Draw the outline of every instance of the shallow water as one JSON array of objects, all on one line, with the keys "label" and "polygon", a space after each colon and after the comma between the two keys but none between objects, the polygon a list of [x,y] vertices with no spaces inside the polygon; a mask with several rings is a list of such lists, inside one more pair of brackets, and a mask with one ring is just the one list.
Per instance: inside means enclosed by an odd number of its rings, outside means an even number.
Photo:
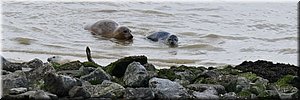
[{"label": "shallow water", "polygon": [[[106,65],[122,57],[134,55],[146,55],[151,63],[159,67],[165,67],[181,64],[199,66],[218,66],[228,64],[236,65],[246,60],[256,60],[260,59],[297,65],[297,8],[297,3],[226,3],[184,2],[99,2],[30,2],[3,2],[2,7],[2,32],[3,36],[2,43],[2,53],[8,60],[17,61],[28,61],[34,58],[38,58],[46,62],[46,59],[54,55],[59,55],[68,59],[86,61],[85,49],[88,45],[91,49],[94,60],[101,65]],[[116,21],[121,25],[129,26],[133,32],[134,38],[133,42],[126,43],[94,36],[82,28],[86,25],[103,19],[111,19]],[[170,48],[163,44],[155,43],[143,38],[155,31],[166,31],[175,34],[179,37],[179,48]]]}]

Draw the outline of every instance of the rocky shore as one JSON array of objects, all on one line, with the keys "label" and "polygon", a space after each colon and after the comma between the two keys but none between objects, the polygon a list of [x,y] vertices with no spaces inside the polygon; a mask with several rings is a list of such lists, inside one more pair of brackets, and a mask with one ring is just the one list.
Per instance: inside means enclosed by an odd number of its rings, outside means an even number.
[{"label": "rocky shore", "polygon": [[243,61],[240,65],[234,66],[228,65],[215,68],[211,67],[207,68],[202,66],[187,66],[183,65],[177,66],[172,66],[168,69],[156,69],[155,66],[148,62],[146,56],[129,56],[118,60],[106,66],[102,66],[92,62],[73,61],[63,64],[43,62],[37,58],[30,61],[21,63],[11,62],[2,57],[2,69],[3,95],[2,99],[8,100],[29,99],[55,100],[59,99],[64,100],[80,100],[85,99],[89,100],[108,99],[156,99],[242,99],[299,99],[299,78],[297,75],[299,68],[293,65],[279,63],[275,64],[271,62],[259,60],[254,62],[250,61]]}]

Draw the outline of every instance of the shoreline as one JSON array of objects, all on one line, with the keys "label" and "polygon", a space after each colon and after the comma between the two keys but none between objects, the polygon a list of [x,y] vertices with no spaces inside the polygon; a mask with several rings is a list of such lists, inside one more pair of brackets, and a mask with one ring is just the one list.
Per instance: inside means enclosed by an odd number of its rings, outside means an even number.
[{"label": "shoreline", "polygon": [[61,64],[53,62],[44,62],[38,59],[34,59],[28,62],[18,63],[8,61],[2,57],[2,69],[3,93],[2,98],[7,99],[88,99],[95,99],[99,98],[108,99],[265,99],[299,99],[299,78],[296,73],[300,71],[298,66],[261,60],[254,61],[245,61],[236,66],[230,65],[215,67],[191,66],[179,65],[168,68],[157,69],[153,64],[149,63],[147,56],[128,56],[117,60],[106,66],[102,66],[92,62],[71,61]]}]

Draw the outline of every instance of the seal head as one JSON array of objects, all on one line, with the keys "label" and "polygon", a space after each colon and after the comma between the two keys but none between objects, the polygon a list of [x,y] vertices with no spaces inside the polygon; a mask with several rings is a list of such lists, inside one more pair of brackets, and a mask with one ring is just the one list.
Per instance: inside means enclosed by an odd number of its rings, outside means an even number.
[{"label": "seal head", "polygon": [[133,38],[132,33],[131,35],[131,31],[128,27],[122,26],[118,27],[114,32],[115,35],[114,38],[122,40],[129,40]]},{"label": "seal head", "polygon": [[177,47],[178,45],[178,39],[176,35],[170,35],[167,40],[167,45],[168,43],[170,47]]}]

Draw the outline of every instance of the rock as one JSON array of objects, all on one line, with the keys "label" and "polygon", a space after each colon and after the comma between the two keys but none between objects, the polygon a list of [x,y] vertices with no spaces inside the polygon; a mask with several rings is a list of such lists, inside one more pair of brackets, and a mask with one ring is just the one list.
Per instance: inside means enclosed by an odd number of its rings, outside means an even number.
[{"label": "rock", "polygon": [[5,75],[2,76],[2,81],[3,93],[4,95],[9,93],[9,90],[13,88],[26,87],[24,88],[28,87],[29,83],[29,82],[26,77],[25,73],[19,70],[17,71],[16,71],[13,73]]},{"label": "rock", "polygon": [[173,81],[176,79],[178,79],[184,81],[189,81],[189,83],[193,83],[195,80],[200,74],[201,73],[205,70],[207,69],[203,67],[190,67],[182,65],[180,66],[171,66],[171,68],[169,69],[160,69],[158,73],[158,77],[163,78],[169,79]]},{"label": "rock", "polygon": [[97,64],[96,63],[87,61],[88,62],[82,62],[82,65],[85,67],[90,67],[94,68],[101,67],[102,69],[102,66]]},{"label": "rock", "polygon": [[156,69],[154,65],[149,63],[147,63],[143,65],[146,69],[148,71],[156,71]]},{"label": "rock", "polygon": [[124,84],[127,86],[132,87],[146,87],[148,86],[148,82],[149,78],[147,71],[144,66],[139,63],[140,62],[135,62],[135,61],[128,65],[128,66],[125,72],[123,80],[124,80]]},{"label": "rock", "polygon": [[85,89],[91,96],[91,97],[98,98],[118,98],[123,96],[125,88],[122,86],[116,83],[108,81],[109,80],[105,80],[100,84],[94,85],[90,85],[82,86],[84,90]]},{"label": "rock", "polygon": [[219,99],[219,96],[212,94],[207,93],[193,92],[193,97],[194,95],[196,99],[205,100],[214,100]]},{"label": "rock", "polygon": [[57,74],[62,75],[64,75],[73,77],[80,78],[81,76],[81,71],[77,70],[61,70],[63,71],[58,71]]},{"label": "rock", "polygon": [[87,92],[88,91],[83,88],[84,87],[79,86],[74,86],[69,92],[69,96],[72,98],[77,97],[88,98],[92,96]]},{"label": "rock", "polygon": [[75,86],[80,86],[82,85],[81,81],[78,80],[78,79],[67,76],[54,74],[55,73],[50,73],[46,75],[44,79],[45,85],[44,83],[45,90],[46,90],[59,96],[67,96],[70,89]]},{"label": "rock", "polygon": [[115,76],[119,78],[123,77],[128,65],[133,62],[133,61],[138,62],[143,65],[147,63],[147,57],[145,56],[131,56],[123,58],[122,58],[112,63],[105,67],[106,72],[110,74],[111,76]]},{"label": "rock", "polygon": [[43,64],[43,66],[40,66],[28,71],[25,71],[26,76],[29,82],[29,90],[38,90],[42,88],[44,82],[43,81],[43,80],[46,75],[46,74],[55,72],[55,69],[51,66],[48,64]]},{"label": "rock", "polygon": [[228,92],[236,92],[237,93],[243,90],[250,89],[250,80],[249,80],[244,77],[239,77],[236,79],[234,79],[230,81],[228,86],[224,88],[229,88],[227,89],[231,91]]},{"label": "rock", "polygon": [[14,88],[10,89],[9,94],[13,94],[13,95],[17,94],[21,94],[22,93],[27,92],[27,88],[21,87],[17,88]]},{"label": "rock", "polygon": [[167,79],[155,78],[153,78],[149,80],[149,87],[153,90],[156,95],[158,99],[186,99],[191,98],[186,89],[181,85],[175,82],[173,82]]},{"label": "rock", "polygon": [[235,92],[227,92],[229,93],[225,93],[222,97],[221,99],[228,100],[233,100],[237,99],[237,94],[236,96]]},{"label": "rock", "polygon": [[275,82],[283,76],[286,75],[292,75],[296,76],[298,71],[298,67],[293,65],[288,64],[284,64],[280,63],[274,64],[273,63],[268,61],[259,60],[254,62],[250,61],[245,61],[241,64],[236,66],[235,68],[240,70],[244,72],[250,72],[254,73],[259,76],[269,80],[271,83]]},{"label": "rock", "polygon": [[149,88],[126,88],[125,90],[124,97],[123,95],[124,99],[133,100],[151,100],[155,98],[155,95],[153,91]]},{"label": "rock", "polygon": [[94,71],[96,68],[92,67],[82,67],[84,66],[80,67],[79,71],[81,76],[86,75]]},{"label": "rock", "polygon": [[175,72],[169,69],[160,69],[158,73],[158,77],[161,78],[169,79],[173,81],[176,79],[180,79],[181,77],[180,76],[175,74]]},{"label": "rock", "polygon": [[57,71],[68,70],[77,70],[81,67],[83,66],[81,62],[79,61],[74,61],[67,63],[54,67]]},{"label": "rock", "polygon": [[2,60],[2,69],[7,71],[14,72],[18,70],[22,70],[22,67],[28,67],[28,66],[21,63],[16,63],[10,62],[6,60],[3,60],[4,58]]},{"label": "rock", "polygon": [[11,73],[13,72],[5,71],[7,70],[2,70],[2,75],[12,74]]},{"label": "rock", "polygon": [[94,71],[87,75],[81,76],[80,79],[87,81],[94,85],[96,84],[100,84],[101,83],[105,80],[111,80],[111,76],[104,71],[101,67],[98,67],[98,68],[94,70]]},{"label": "rock", "polygon": [[11,100],[25,100],[23,99],[28,100],[55,100],[59,98],[54,94],[50,94],[52,93],[45,92],[42,90],[38,90],[36,91],[28,91],[24,93],[16,95],[6,95],[2,98],[0,99]]},{"label": "rock", "polygon": [[186,87],[191,90],[196,90],[194,91],[202,92],[210,88],[214,88],[217,92],[219,94],[224,94],[226,92],[225,87],[221,85],[207,84],[189,84],[191,85],[187,85]]},{"label": "rock", "polygon": [[40,60],[36,58],[26,63],[25,64],[30,68],[36,69],[37,68],[44,66],[44,63]]}]

